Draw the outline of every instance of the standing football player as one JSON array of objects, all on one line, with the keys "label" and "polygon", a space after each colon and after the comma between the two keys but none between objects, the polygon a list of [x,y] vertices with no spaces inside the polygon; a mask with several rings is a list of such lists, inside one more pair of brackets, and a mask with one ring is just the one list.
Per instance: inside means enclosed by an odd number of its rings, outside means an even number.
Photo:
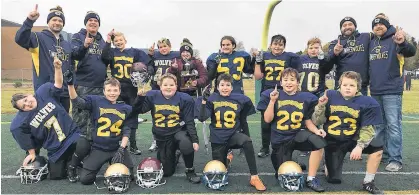
[{"label": "standing football player", "polygon": [[374,139],[375,131],[373,125],[383,124],[380,106],[377,101],[371,97],[362,95],[361,91],[362,87],[361,75],[353,71],[347,71],[342,74],[339,80],[339,91],[329,90],[320,98],[313,115],[313,120],[316,125],[324,124],[327,136],[326,137],[327,145],[325,148],[326,174],[328,183],[341,184],[343,161],[347,152],[350,152],[350,160],[360,160],[362,153],[369,154],[367,162],[366,173],[363,183],[363,189],[372,194],[383,194],[383,192],[375,186],[374,180],[383,152],[383,142],[378,139]]},{"label": "standing football player", "polygon": [[195,174],[195,169],[193,165],[194,161],[194,154],[199,148],[199,141],[196,130],[194,120],[194,101],[190,95],[181,92],[177,92],[177,78],[168,72],[160,77],[160,90],[152,90],[147,92],[146,95],[140,93],[133,108],[135,113],[145,113],[151,111],[153,125],[152,132],[157,142],[157,158],[162,162],[164,175],[166,177],[172,176],[175,172],[176,167],[179,156],[175,155],[178,148],[183,156],[186,169],[185,173],[188,180],[192,183],[200,183],[200,178]]},{"label": "standing football player", "polygon": [[[278,85],[281,90],[280,80],[281,72],[286,68],[290,67],[297,68],[299,64],[299,56],[293,53],[284,51],[286,46],[286,39],[283,35],[275,35],[271,38],[271,42],[269,52],[259,52],[254,54],[255,56],[256,62],[254,74],[256,80],[261,80],[262,86],[260,93],[269,89],[273,89]],[[271,132],[270,125],[264,121],[264,111],[261,111],[261,127],[262,147],[259,152],[257,156],[263,158],[269,156],[270,152],[269,148],[270,142],[270,138]]]},{"label": "standing football player", "polygon": [[[129,168],[131,175],[133,175],[133,163],[129,153],[126,149],[131,131],[130,120],[133,124],[137,122],[137,118],[128,118],[132,110],[131,106],[117,100],[121,92],[121,86],[118,80],[114,78],[110,78],[104,82],[104,96],[93,95],[89,95],[82,98],[78,96],[73,85],[73,76],[71,72],[65,73],[69,85],[69,93],[73,107],[91,111],[91,118],[94,128],[92,132],[92,149],[86,158],[77,155],[81,152],[82,154],[87,149],[78,146],[69,167],[69,178],[70,182],[77,182],[76,168],[83,159],[83,167],[80,174],[80,180],[83,185],[91,185],[95,180],[97,174],[105,163],[112,160],[112,163],[121,163],[125,165]],[[86,146],[84,144],[80,146]]]},{"label": "standing football player", "polygon": [[[116,78],[120,82],[121,86],[121,94],[118,99],[123,101],[129,105],[133,105],[134,101],[137,96],[138,88],[133,85],[130,76],[131,68],[133,63],[137,62],[141,62],[147,65],[147,71],[151,76],[153,73],[152,61],[145,52],[135,48],[125,48],[127,42],[125,37],[123,33],[112,30],[107,36],[106,45],[104,49],[103,48],[102,58],[106,63],[110,64],[111,72],[112,77]],[[130,117],[136,117],[137,123],[133,123],[131,128],[130,143],[130,152],[136,155],[140,155],[141,153],[136,144],[136,131],[138,127],[138,116],[131,115]],[[115,47],[116,48],[111,48],[111,40]]]},{"label": "standing football player", "polygon": [[231,163],[232,158],[227,158],[227,156],[229,149],[238,149],[243,148],[244,152],[249,168],[251,176],[250,183],[253,186],[259,191],[265,191],[266,189],[262,181],[258,176],[256,162],[254,154],[254,150],[251,138],[247,135],[241,132],[241,123],[247,120],[247,116],[255,113],[256,112],[252,102],[247,96],[239,93],[232,93],[233,89],[233,76],[226,74],[221,74],[217,80],[217,89],[218,93],[214,93],[210,96],[210,88],[205,89],[202,101],[197,100],[197,104],[201,103],[201,105],[197,105],[196,108],[200,107],[198,115],[198,119],[202,122],[211,117],[210,132],[210,139],[212,151],[212,159],[222,161],[228,168]]},{"label": "standing football player", "polygon": [[[294,150],[307,151],[311,151],[309,162],[309,167],[307,179],[307,186],[317,192],[321,192],[325,191],[316,175],[323,155],[323,149],[326,145],[324,138],[326,134],[323,129],[318,129],[313,123],[311,119],[318,98],[312,94],[307,92],[300,92],[298,89],[300,78],[297,70],[291,68],[287,68],[281,72],[281,83],[283,90],[278,91],[276,87],[262,92],[261,100],[256,108],[261,111],[264,110],[264,121],[271,125],[271,145],[273,150],[271,156],[271,160],[274,168],[276,180],[278,177],[278,169],[281,164],[292,159],[292,154]],[[301,130],[304,125],[309,130]]]},{"label": "standing football player", "polygon": [[66,171],[68,162],[73,154],[76,147],[76,141],[80,138],[80,133],[79,129],[60,102],[61,94],[63,91],[63,85],[62,62],[56,57],[53,64],[54,68],[54,84],[48,82],[38,87],[34,95],[24,94],[19,93],[12,96],[11,102],[13,107],[19,110],[12,122],[10,128],[13,137],[22,149],[28,152],[28,156],[23,161],[22,165],[25,166],[36,159],[36,154],[35,150],[39,150],[41,146],[47,150],[48,154],[49,173],[52,180],[65,179],[67,175]]}]

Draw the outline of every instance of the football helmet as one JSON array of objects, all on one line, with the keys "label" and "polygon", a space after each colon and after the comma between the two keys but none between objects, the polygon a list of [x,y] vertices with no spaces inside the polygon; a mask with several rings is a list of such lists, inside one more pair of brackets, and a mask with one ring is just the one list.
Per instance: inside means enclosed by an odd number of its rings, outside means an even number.
[{"label": "football helmet", "polygon": [[222,190],[228,183],[228,172],[226,166],[221,162],[217,160],[213,160],[209,162],[208,162],[205,167],[204,166],[202,180],[206,187],[212,189],[218,190]]},{"label": "football helmet", "polygon": [[147,158],[141,161],[137,168],[137,178],[136,182],[140,187],[145,188],[154,188],[158,186],[162,185],[166,183],[165,181],[162,181],[163,175],[163,166],[161,162],[158,159],[150,157],[147,157]]},{"label": "football helmet", "polygon": [[123,164],[119,163],[115,163],[115,164],[110,165],[107,169],[104,175],[105,180],[104,181],[105,186],[106,186],[111,193],[122,193],[127,191],[129,187],[131,179],[130,178],[130,173],[128,168]]},{"label": "football helmet", "polygon": [[23,184],[31,184],[36,183],[47,178],[48,172],[49,174],[48,167],[48,163],[46,158],[42,156],[36,156],[35,160],[27,165],[26,166],[22,166],[17,170],[16,175],[20,176],[22,185]]},{"label": "football helmet", "polygon": [[281,186],[283,188],[288,191],[298,191],[302,190],[304,182],[303,172],[302,169],[296,162],[292,161],[287,161],[283,163],[282,163],[278,170],[278,179]]},{"label": "football helmet", "polygon": [[135,62],[137,63],[133,63],[130,72],[130,78],[132,82],[133,86],[137,87],[145,85],[149,80],[150,76],[147,71],[147,67],[144,63],[140,62]]}]

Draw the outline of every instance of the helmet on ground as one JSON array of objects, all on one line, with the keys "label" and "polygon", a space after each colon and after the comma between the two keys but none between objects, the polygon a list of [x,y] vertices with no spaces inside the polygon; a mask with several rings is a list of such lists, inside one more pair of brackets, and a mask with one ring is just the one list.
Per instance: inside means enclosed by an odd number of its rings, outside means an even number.
[{"label": "helmet on ground", "polygon": [[147,158],[141,161],[137,168],[137,178],[136,182],[140,187],[145,188],[154,188],[161,185],[165,184],[165,181],[162,181],[163,175],[163,168],[162,164],[158,159],[150,157],[147,157]]},{"label": "helmet on ground", "polygon": [[124,164],[118,163],[114,163],[108,167],[104,175],[105,180],[104,181],[105,186],[106,186],[111,193],[122,193],[127,191],[129,187],[131,179],[130,178],[130,173],[128,169]]},{"label": "helmet on ground", "polygon": [[22,166],[17,170],[16,175],[19,175],[21,179],[21,183],[24,184],[31,184],[36,183],[47,178],[48,172],[49,174],[48,167],[48,162],[46,158],[42,156],[36,156],[35,160],[25,166]]},{"label": "helmet on ground", "polygon": [[283,189],[290,191],[298,191],[302,190],[304,182],[304,178],[302,169],[301,168],[296,162],[292,161],[287,161],[283,163],[282,163],[278,170],[278,179],[280,184]]},{"label": "helmet on ground", "polygon": [[213,160],[209,162],[208,162],[205,167],[204,166],[202,180],[206,187],[212,189],[218,190],[222,190],[228,183],[228,172],[226,166],[221,162],[217,160]]}]

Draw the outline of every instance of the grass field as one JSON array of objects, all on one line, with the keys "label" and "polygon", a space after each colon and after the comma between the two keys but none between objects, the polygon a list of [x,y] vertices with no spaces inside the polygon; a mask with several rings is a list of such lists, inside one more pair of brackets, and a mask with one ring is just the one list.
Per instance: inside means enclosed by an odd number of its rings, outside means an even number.
[{"label": "grass field", "polygon": [[[10,96],[17,92],[30,92],[32,88],[21,88],[17,89],[2,87],[1,144],[1,193],[14,194],[66,194],[70,193],[83,194],[102,194],[108,192],[104,190],[97,190],[95,185],[83,186],[79,183],[73,184],[65,180],[57,181],[45,180],[37,184],[29,185],[22,185],[19,178],[14,175],[26,154],[16,144],[9,130],[14,111],[10,106]],[[376,184],[388,194],[419,194],[419,154],[417,150],[417,141],[419,137],[417,130],[419,123],[419,107],[418,103],[419,91],[419,81],[413,81],[413,87],[414,91],[406,92],[403,98],[403,128],[404,144],[403,156],[404,166],[401,172],[391,173],[384,171],[385,164],[380,165],[376,178]],[[239,194],[246,193],[258,193],[249,184],[248,168],[244,156],[239,156],[236,152],[230,172],[229,185],[224,191],[214,191],[206,189],[202,183],[198,185],[187,182],[184,175],[184,165],[181,159],[175,175],[167,179],[167,184],[150,190],[145,190],[132,183],[128,193],[161,194],[161,193],[180,194],[217,193]],[[365,164],[367,157],[363,156],[363,161],[352,161],[345,159],[343,183],[338,185],[327,184],[324,176],[320,171],[318,177],[327,190],[326,194],[366,194],[360,190],[365,171]],[[270,157],[257,159],[258,172],[268,189],[266,193],[284,193],[273,176],[274,171],[272,167]],[[134,163],[138,164],[141,160],[149,156],[155,157],[156,153],[147,151],[151,141],[151,122],[140,124],[137,133],[137,140],[139,148],[144,152],[139,156],[132,156]],[[202,125],[198,123],[197,128],[200,140],[200,148],[195,157],[195,169],[199,174],[210,159],[211,155],[206,155],[202,133]],[[247,117],[256,154],[261,147],[260,128],[260,113]],[[253,100],[254,96],[250,81],[246,80],[245,91]],[[308,157],[298,157],[299,152],[294,152],[295,159],[307,163]],[[150,114],[140,115],[151,121]],[[102,177],[98,177],[98,185],[102,185]],[[304,189],[303,193],[313,193],[309,189]],[[98,175],[103,175],[105,167]],[[41,154],[46,156],[46,152],[42,150]]]}]

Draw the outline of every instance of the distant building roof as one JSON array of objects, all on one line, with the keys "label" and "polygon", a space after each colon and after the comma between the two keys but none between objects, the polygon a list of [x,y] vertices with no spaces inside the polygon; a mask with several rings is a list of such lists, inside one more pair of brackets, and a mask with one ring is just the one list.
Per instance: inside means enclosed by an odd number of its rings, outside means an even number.
[{"label": "distant building roof", "polygon": [[22,26],[21,24],[10,21],[9,20],[1,19],[1,26],[4,27],[18,27]]}]

